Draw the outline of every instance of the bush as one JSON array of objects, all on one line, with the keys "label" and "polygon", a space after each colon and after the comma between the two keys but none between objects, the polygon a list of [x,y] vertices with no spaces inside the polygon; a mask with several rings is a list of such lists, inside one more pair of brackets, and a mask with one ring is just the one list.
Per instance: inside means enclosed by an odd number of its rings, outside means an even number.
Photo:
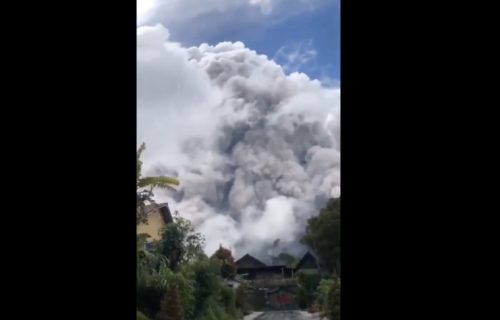
[{"label": "bush", "polygon": [[139,268],[137,283],[137,307],[141,310],[148,316],[152,318],[157,314],[160,309],[160,302],[169,285],[174,284],[177,288],[182,306],[188,319],[192,314],[194,310],[194,282],[190,276],[179,272],[175,274],[163,261],[157,269],[153,266],[148,268],[144,267]]},{"label": "bush", "polygon": [[217,301],[212,297],[207,301],[206,308],[203,313],[197,320],[234,320],[238,319],[236,314],[234,315],[228,314],[220,304],[218,301]]},{"label": "bush", "polygon": [[242,284],[236,289],[235,298],[235,307],[240,310],[244,314],[248,314],[250,310],[249,309],[247,301],[248,299],[246,291],[247,290],[246,285]]},{"label": "bush", "polygon": [[141,310],[143,314],[148,316],[149,318],[153,318],[160,309],[160,302],[165,291],[161,289],[153,287],[138,287],[137,290],[137,308]]},{"label": "bush", "polygon": [[142,313],[138,310],[137,311],[136,320],[151,320],[147,317]]},{"label": "bush", "polygon": [[236,318],[237,314],[236,308],[235,305],[235,296],[232,288],[227,287],[223,286],[220,290],[220,297],[221,303],[224,308],[227,315],[231,317],[232,318]]},{"label": "bush", "polygon": [[331,279],[322,279],[319,284],[316,290],[316,302],[318,306],[318,311],[326,312],[328,309],[329,294],[331,290],[331,288],[335,281]]},{"label": "bush", "polygon": [[340,283],[340,279],[337,279],[332,285],[330,289],[328,297],[327,312],[328,318],[331,320],[340,320],[340,291],[341,287]]},{"label": "bush", "polygon": [[192,292],[189,312],[186,313],[188,319],[197,319],[203,313],[206,308],[206,304],[208,299],[217,292],[219,286],[218,271],[219,265],[210,259],[204,258],[184,267],[181,271],[186,279],[190,279],[192,287]]},{"label": "bush", "polygon": [[176,284],[170,284],[166,293],[164,297],[161,302],[160,311],[156,314],[155,320],[184,320],[184,311],[182,307],[182,304],[179,292]]},{"label": "bush", "polygon": [[161,237],[158,246],[159,253],[168,258],[170,270],[177,271],[177,268],[180,264],[196,260],[199,257],[203,255],[204,237],[200,234],[195,232],[194,229],[189,220],[178,217],[176,217],[173,223],[169,224],[162,230]]},{"label": "bush", "polygon": [[316,297],[316,290],[321,280],[321,276],[317,274],[308,274],[298,273],[298,283],[299,287],[297,295],[297,300],[298,304],[301,309],[305,309],[310,308],[315,301]]}]

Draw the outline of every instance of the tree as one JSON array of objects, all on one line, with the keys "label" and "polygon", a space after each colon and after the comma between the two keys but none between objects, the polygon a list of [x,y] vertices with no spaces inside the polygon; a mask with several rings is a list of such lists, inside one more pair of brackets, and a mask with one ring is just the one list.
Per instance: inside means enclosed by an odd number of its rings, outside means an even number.
[{"label": "tree", "polygon": [[333,282],[328,295],[327,309],[327,313],[328,319],[333,320],[339,320],[341,319],[340,312],[340,298],[341,300],[340,291],[340,278],[336,278]]},{"label": "tree", "polygon": [[167,225],[162,232],[162,236],[159,242],[159,252],[169,260],[169,267],[175,272],[179,263],[191,261],[195,258],[203,255],[204,238],[200,233],[196,233],[189,220],[179,217],[175,217],[173,223]]},{"label": "tree", "polygon": [[218,274],[221,265],[215,260],[206,258],[202,258],[193,263],[189,267],[193,279],[195,283],[194,306],[193,318],[197,318],[205,313],[211,301],[214,301],[213,296],[215,296],[219,289],[220,285]]},{"label": "tree", "polygon": [[297,296],[297,301],[300,308],[303,309],[311,307],[315,301],[316,290],[321,280],[321,276],[318,274],[311,274],[297,273],[297,283],[298,287]]},{"label": "tree", "polygon": [[327,316],[329,309],[328,311],[329,304],[330,306],[329,300],[330,296],[329,294],[331,290],[332,286],[335,281],[336,280],[330,279],[322,279],[319,284],[316,290],[316,303],[321,307],[321,311],[323,316]]},{"label": "tree", "polygon": [[160,301],[167,288],[167,279],[171,272],[167,266],[168,262],[165,257],[162,256],[153,252],[148,252],[145,250],[138,250],[137,263],[137,306],[146,316],[153,318],[159,309],[160,307]]},{"label": "tree", "polygon": [[330,272],[340,275],[340,197],[330,199],[325,207],[321,210],[319,215],[308,220],[308,224],[306,228],[306,232],[301,242],[312,248],[319,257],[321,265]]},{"label": "tree", "polygon": [[214,258],[218,259],[221,263],[221,276],[225,279],[234,277],[236,274],[236,264],[233,256],[231,250],[224,248],[221,244],[219,248],[213,255],[212,258]]},{"label": "tree", "polygon": [[178,289],[176,284],[170,284],[164,297],[161,302],[160,309],[155,318],[157,320],[184,320],[184,313]]},{"label": "tree", "polygon": [[147,220],[146,203],[155,203],[153,197],[154,197],[153,190],[156,188],[177,191],[173,186],[178,186],[179,182],[176,178],[164,176],[154,177],[142,177],[142,165],[143,163],[140,158],[146,147],[145,143],[142,143],[137,152],[137,167],[136,178],[137,192],[136,190],[137,198],[137,224],[148,221]]}]

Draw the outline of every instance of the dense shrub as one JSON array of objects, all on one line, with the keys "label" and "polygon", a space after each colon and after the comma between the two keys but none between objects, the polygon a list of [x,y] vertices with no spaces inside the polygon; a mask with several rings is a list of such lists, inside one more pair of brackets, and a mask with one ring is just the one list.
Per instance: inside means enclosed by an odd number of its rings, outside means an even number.
[{"label": "dense shrub", "polygon": [[316,290],[320,282],[321,278],[320,274],[310,274],[298,273],[298,283],[299,287],[297,295],[297,303],[301,309],[307,309],[311,307],[314,303],[316,299]]},{"label": "dense shrub", "polygon": [[336,280],[332,285],[330,289],[328,297],[327,310],[327,315],[330,320],[340,320],[340,289],[341,291],[340,279],[336,279]]},{"label": "dense shrub", "polygon": [[156,315],[155,320],[184,320],[184,312],[180,295],[176,284],[172,283],[168,285],[168,289],[164,297],[161,302],[161,306],[159,311]]}]

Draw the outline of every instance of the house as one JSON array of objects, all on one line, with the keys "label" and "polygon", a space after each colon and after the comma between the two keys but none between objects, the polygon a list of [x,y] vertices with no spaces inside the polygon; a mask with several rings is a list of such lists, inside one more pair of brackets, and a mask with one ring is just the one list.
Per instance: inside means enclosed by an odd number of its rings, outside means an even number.
[{"label": "house", "polygon": [[294,273],[294,269],[283,264],[271,265],[267,265],[253,256],[247,254],[236,261],[237,269],[237,275],[236,279],[241,279],[243,283],[247,284],[246,294],[248,298],[247,300],[254,310],[285,309],[296,309],[295,300],[296,291],[298,287],[295,279],[293,279]]},{"label": "house", "polygon": [[149,240],[159,240],[161,230],[168,224],[173,222],[173,218],[167,203],[163,203],[161,204],[153,204],[146,206],[147,221],[146,223],[142,223],[137,226],[137,234],[147,234],[150,236]]},{"label": "house", "polygon": [[246,253],[243,257],[236,261],[236,264],[238,268],[253,268],[266,267],[266,264]]},{"label": "house", "polygon": [[305,254],[297,264],[295,267],[295,273],[314,274],[316,274],[320,273],[320,266],[318,262],[318,260],[315,255],[308,251]]},{"label": "house", "polygon": [[237,270],[237,274],[244,277],[247,280],[263,280],[282,279],[291,278],[293,274],[292,268],[290,268],[285,265],[276,265],[268,266],[264,263],[252,256],[248,254],[236,261]]},{"label": "house", "polygon": [[294,267],[290,267],[280,264],[269,266],[249,254],[244,255],[243,257],[236,261],[237,269],[237,274],[247,280],[256,280],[285,279],[294,278],[294,275],[298,273],[311,274],[317,274],[321,272],[321,269],[316,256],[308,251],[304,255]]}]

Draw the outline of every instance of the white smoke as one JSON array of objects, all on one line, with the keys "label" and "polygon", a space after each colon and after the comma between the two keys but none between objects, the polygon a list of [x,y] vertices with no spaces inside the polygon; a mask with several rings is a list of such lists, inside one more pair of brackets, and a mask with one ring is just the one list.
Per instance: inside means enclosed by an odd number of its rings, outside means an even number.
[{"label": "white smoke", "polygon": [[199,0],[137,0],[137,17],[139,26],[145,23],[172,22],[179,22],[177,21],[190,22],[204,15],[215,12],[232,13],[232,10],[238,10],[241,14],[253,8],[257,9],[262,15],[268,15],[276,11],[297,10],[311,10],[326,3],[331,3],[339,0],[203,0],[202,4]]},{"label": "white smoke", "polygon": [[266,57],[246,48],[242,42],[231,43],[225,42],[212,47],[204,43],[198,47],[186,48],[169,40],[169,33],[163,26],[138,28],[138,142],[146,142],[147,148],[144,154],[145,174],[165,174],[178,176],[182,184],[176,194],[157,194],[158,201],[169,201],[171,208],[190,220],[207,239],[206,253],[212,254],[220,244],[233,248],[235,256],[239,257],[248,252],[262,257],[279,237],[279,249],[295,253],[301,250],[298,240],[309,217],[316,214],[327,198],[340,195],[340,89],[325,88],[320,82],[299,73],[285,74],[282,67]]}]

